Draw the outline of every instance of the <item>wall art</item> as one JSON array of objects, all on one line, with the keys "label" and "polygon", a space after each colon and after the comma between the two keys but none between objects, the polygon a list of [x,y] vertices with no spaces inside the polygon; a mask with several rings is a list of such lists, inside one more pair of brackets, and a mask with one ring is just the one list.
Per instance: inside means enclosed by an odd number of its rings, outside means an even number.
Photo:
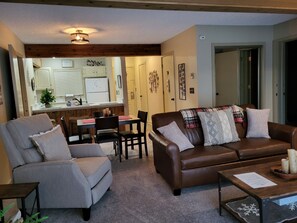
[{"label": "wall art", "polygon": [[104,62],[102,61],[92,60],[88,59],[87,62],[87,66],[104,66]]},{"label": "wall art", "polygon": [[151,93],[155,92],[156,93],[159,86],[159,78],[158,74],[156,70],[153,70],[155,71],[149,73],[149,80],[150,88],[149,88]]},{"label": "wall art", "polygon": [[178,72],[179,88],[179,99],[182,100],[186,100],[186,80],[185,67],[185,63],[181,63],[183,64],[178,64]]}]

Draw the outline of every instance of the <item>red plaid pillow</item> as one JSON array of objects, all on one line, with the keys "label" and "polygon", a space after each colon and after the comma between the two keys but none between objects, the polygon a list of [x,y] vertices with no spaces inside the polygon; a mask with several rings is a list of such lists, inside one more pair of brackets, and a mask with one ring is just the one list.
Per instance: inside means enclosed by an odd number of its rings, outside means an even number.
[{"label": "red plaid pillow", "polygon": [[241,107],[234,105],[223,105],[225,106],[211,107],[204,107],[198,108],[184,109],[180,110],[184,120],[186,128],[194,128],[198,127],[199,119],[198,112],[207,112],[214,111],[223,110],[227,109],[231,107],[233,112],[234,120],[236,123],[240,123],[244,122],[244,117],[243,110]]}]

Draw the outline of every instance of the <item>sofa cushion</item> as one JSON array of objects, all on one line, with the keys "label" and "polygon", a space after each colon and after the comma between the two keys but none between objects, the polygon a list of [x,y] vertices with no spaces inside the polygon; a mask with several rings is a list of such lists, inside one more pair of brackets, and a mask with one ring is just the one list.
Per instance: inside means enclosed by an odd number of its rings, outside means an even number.
[{"label": "sofa cushion", "polygon": [[75,159],[74,162],[76,162],[80,168],[83,174],[86,178],[89,183],[91,188],[93,188],[103,177],[111,168],[111,164],[109,159],[106,157],[85,157],[87,158],[83,158]]},{"label": "sofa cushion", "polygon": [[276,155],[283,154],[287,153],[287,149],[291,148],[291,147],[290,143],[274,139],[258,138],[243,138],[240,142],[236,142],[232,143],[224,144],[224,146],[233,150],[236,151],[240,160],[244,160],[263,157],[271,156]]},{"label": "sofa cushion", "polygon": [[215,165],[227,163],[239,160],[237,155],[235,151],[224,147],[222,146],[197,146],[193,149],[189,149],[180,153],[182,169],[184,170],[210,166]]},{"label": "sofa cushion", "polygon": [[247,133],[246,137],[249,138],[260,138],[258,137],[270,138],[268,130],[268,121],[270,109],[251,109],[247,108],[247,112],[248,124]]},{"label": "sofa cushion", "polygon": [[239,141],[238,135],[236,129],[234,120],[231,109],[230,107],[229,109],[217,111],[209,112],[198,112],[198,114],[200,118],[204,136],[204,146],[217,145],[223,144],[225,143]]},{"label": "sofa cushion", "polygon": [[237,123],[242,123],[244,120],[244,116],[243,109],[240,107],[236,105],[224,105],[226,106],[208,107],[202,107],[196,108],[184,109],[180,110],[181,113],[183,117],[185,123],[185,127],[188,128],[196,128],[199,126],[200,120],[199,122],[198,112],[209,112],[214,111],[225,110],[231,108],[233,114],[234,120]]},{"label": "sofa cushion", "polygon": [[38,133],[47,131],[53,128],[52,122],[50,120],[47,114],[40,114],[38,115],[30,116],[12,120],[7,123],[7,129],[11,136],[17,148],[21,154],[23,158],[26,163],[39,162],[42,160],[42,156],[38,152],[34,146],[29,136],[33,135]]},{"label": "sofa cushion", "polygon": [[180,152],[194,147],[188,139],[179,128],[177,125],[175,121],[174,121],[169,124],[165,126],[159,127],[157,130],[165,137],[171,141],[178,145],[179,149]]},{"label": "sofa cushion", "polygon": [[65,138],[62,132],[60,125],[56,125],[52,130],[42,133],[31,136],[30,137],[40,153],[41,153],[45,161],[65,160],[69,160],[72,159],[71,154],[69,149]]}]

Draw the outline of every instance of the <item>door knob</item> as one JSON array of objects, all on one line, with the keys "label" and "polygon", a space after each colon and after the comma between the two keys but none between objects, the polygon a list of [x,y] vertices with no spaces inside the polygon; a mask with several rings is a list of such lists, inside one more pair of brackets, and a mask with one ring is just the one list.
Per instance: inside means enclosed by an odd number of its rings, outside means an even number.
[{"label": "door knob", "polygon": [[176,99],[172,98],[171,97],[171,101],[174,101]]}]

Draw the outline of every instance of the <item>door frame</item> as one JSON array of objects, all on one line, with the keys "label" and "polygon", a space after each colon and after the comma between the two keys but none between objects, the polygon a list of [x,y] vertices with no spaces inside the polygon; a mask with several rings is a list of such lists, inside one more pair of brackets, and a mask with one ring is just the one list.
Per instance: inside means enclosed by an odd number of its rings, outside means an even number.
[{"label": "door frame", "polygon": [[274,52],[273,61],[274,66],[273,67],[273,108],[275,112],[274,113],[274,120],[280,123],[285,123],[286,121],[286,116],[285,118],[286,110],[286,105],[285,107],[286,100],[285,96],[286,88],[285,83],[286,85],[286,79],[285,81],[286,75],[286,58],[285,53],[286,55],[285,47],[286,43],[292,41],[297,40],[297,34],[292,36],[276,40],[273,41],[273,48]]},{"label": "door frame", "polygon": [[[24,63],[24,59],[25,59],[21,54],[17,52],[11,44],[8,45],[10,63],[11,71],[11,76],[12,80],[14,97],[16,113],[16,117],[14,118],[19,118],[25,116],[30,116],[28,101],[25,72]],[[17,61],[17,68],[18,70],[16,71],[14,62],[15,58]],[[19,87],[17,82],[19,79],[20,85]],[[21,92],[21,96],[19,95]]]}]

